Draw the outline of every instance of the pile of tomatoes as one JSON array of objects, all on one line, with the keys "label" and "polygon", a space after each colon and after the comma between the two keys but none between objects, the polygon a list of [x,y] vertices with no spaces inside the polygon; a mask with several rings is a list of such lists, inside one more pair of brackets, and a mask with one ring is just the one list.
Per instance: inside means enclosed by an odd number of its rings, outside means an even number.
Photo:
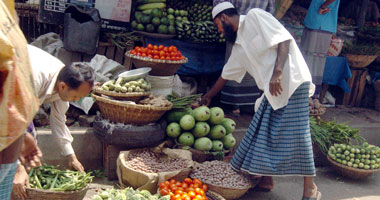
[{"label": "pile of tomatoes", "polygon": [[170,195],[170,199],[173,200],[208,200],[205,193],[207,192],[208,188],[206,184],[204,184],[198,179],[185,178],[183,182],[177,181],[173,179],[168,180],[159,184],[160,192],[160,194],[164,196],[166,195]]},{"label": "pile of tomatoes", "polygon": [[170,46],[158,45],[160,46],[149,44],[145,47],[140,47],[138,46],[134,48],[134,49],[130,51],[131,54],[143,57],[148,57],[154,59],[167,60],[176,61],[186,59],[176,47],[172,45]]}]

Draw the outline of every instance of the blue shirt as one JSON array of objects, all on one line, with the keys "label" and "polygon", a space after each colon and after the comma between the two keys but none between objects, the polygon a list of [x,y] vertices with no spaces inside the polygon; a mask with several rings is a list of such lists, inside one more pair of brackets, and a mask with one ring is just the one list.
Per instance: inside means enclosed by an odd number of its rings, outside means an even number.
[{"label": "blue shirt", "polygon": [[312,0],[306,16],[304,21],[304,25],[308,28],[310,29],[327,31],[332,33],[336,33],[337,25],[338,10],[339,6],[340,0],[337,0],[332,3],[327,7],[331,9],[328,13],[322,15],[317,12],[320,8],[320,7],[324,2],[324,0]]}]

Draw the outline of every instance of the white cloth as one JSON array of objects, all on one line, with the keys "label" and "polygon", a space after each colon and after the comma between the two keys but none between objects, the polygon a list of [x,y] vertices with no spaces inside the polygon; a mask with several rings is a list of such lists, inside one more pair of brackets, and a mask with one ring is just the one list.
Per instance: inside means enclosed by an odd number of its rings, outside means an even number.
[{"label": "white cloth", "polygon": [[60,148],[62,155],[66,156],[74,153],[74,151],[71,144],[73,140],[73,138],[68,128],[65,123],[66,122],[66,118],[65,114],[69,107],[69,102],[61,100],[58,94],[54,90],[55,85],[59,72],[65,65],[58,59],[46,52],[34,46],[28,45],[28,49],[29,55],[31,62],[34,79],[34,84],[37,95],[41,104],[51,103],[50,118],[50,124],[52,132],[53,137],[56,142]]},{"label": "white cloth", "polygon": [[[287,105],[289,99],[297,88],[303,83],[312,81],[311,75],[304,59],[295,41],[289,32],[284,28],[282,24],[269,13],[261,9],[255,8],[248,12],[247,16],[241,15],[237,34],[237,38],[232,50],[231,56],[223,69],[222,78],[229,80],[234,80],[240,83],[246,72],[253,76],[259,88],[264,91],[263,96],[256,101],[255,111],[257,109],[265,95],[274,110],[281,108]],[[282,81],[283,92],[278,97],[270,95],[269,85],[277,56],[277,48],[278,44],[290,39],[289,55],[283,69],[283,83]],[[315,86],[311,85],[309,93],[310,97],[314,92]]]}]

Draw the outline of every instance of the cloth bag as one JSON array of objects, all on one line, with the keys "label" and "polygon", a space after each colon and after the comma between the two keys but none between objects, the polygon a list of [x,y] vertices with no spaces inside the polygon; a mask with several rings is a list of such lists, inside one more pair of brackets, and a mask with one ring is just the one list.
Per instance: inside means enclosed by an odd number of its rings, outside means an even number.
[{"label": "cloth bag", "polygon": [[153,194],[157,192],[158,184],[168,179],[173,178],[177,180],[182,181],[189,175],[193,166],[192,156],[191,152],[187,150],[163,148],[161,144],[160,146],[150,149],[154,152],[158,152],[162,153],[163,157],[179,158],[187,160],[188,164],[188,167],[180,170],[170,171],[166,172],[152,173],[147,173],[139,171],[129,168],[126,164],[127,159],[130,154],[141,149],[136,149],[128,151],[121,151],[117,160],[117,174],[120,185],[124,187],[127,186],[131,186],[135,189],[144,190],[148,190]]},{"label": "cloth bag", "polygon": [[100,32],[101,24],[101,20],[99,12],[97,9],[93,8],[88,11],[84,11],[76,6],[72,5],[65,10],[64,15],[64,48],[69,51],[73,51],[87,54],[92,55],[96,53]]}]

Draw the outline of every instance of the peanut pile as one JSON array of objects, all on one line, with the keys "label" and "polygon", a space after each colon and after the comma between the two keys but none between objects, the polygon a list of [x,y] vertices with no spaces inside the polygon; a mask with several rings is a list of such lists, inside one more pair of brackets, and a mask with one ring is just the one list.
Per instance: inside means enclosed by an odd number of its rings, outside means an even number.
[{"label": "peanut pile", "polygon": [[193,170],[190,176],[192,178],[197,178],[204,182],[204,183],[222,187],[234,188],[238,189],[247,188],[251,186],[251,182],[248,177],[235,171],[231,168],[230,164],[222,161],[213,160],[215,161],[207,161],[200,164]]},{"label": "peanut pile", "polygon": [[188,167],[188,164],[186,160],[182,159],[166,157],[160,157],[159,154],[153,152],[149,150],[142,150],[144,151],[139,151],[131,153],[128,158],[126,162],[126,165],[130,168],[137,171],[141,171],[147,173],[154,173],[171,171],[180,170]]}]

